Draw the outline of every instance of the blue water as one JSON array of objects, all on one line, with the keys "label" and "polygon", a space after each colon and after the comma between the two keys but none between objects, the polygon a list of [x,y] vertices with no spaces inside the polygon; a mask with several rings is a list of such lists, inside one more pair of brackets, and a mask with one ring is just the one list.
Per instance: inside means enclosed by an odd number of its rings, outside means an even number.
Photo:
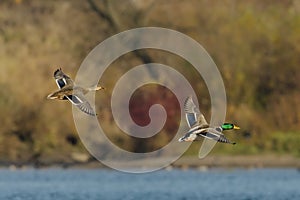
[{"label": "blue water", "polygon": [[189,170],[184,171],[178,170],[167,171],[163,170],[155,172],[143,174],[130,174],[109,170],[77,170],[49,169],[37,170],[32,169],[28,170],[18,170],[14,171],[6,170],[0,170],[0,200],[89,200],[112,199],[136,200],[151,199],[207,199],[244,200],[285,199],[300,199],[300,172],[295,169],[259,169],[247,170],[241,169],[229,170],[222,170],[218,169],[205,171]]}]

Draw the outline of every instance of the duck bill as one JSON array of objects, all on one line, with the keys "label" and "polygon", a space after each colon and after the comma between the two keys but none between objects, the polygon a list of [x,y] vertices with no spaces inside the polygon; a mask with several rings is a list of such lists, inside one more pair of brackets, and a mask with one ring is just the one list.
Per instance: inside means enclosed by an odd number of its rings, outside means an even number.
[{"label": "duck bill", "polygon": [[47,99],[57,99],[57,97],[56,96],[52,96],[52,94],[49,94],[47,97]]},{"label": "duck bill", "polygon": [[99,90],[104,90],[106,88],[99,86],[98,86],[94,89]]},{"label": "duck bill", "polygon": [[234,126],[233,128],[237,130],[239,130],[241,128],[235,125]]}]

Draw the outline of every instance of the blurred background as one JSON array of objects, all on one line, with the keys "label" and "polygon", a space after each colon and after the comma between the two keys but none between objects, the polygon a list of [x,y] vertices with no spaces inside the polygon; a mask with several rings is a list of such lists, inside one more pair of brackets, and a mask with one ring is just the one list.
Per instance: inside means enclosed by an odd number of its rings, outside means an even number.
[{"label": "blurred background", "polygon": [[[236,123],[242,130],[227,133],[230,140],[238,142],[235,146],[220,144],[216,145],[210,156],[240,156],[244,159],[248,156],[273,156],[275,160],[279,156],[299,160],[300,152],[300,69],[300,1],[294,0],[241,1],[233,0],[218,1],[196,0],[186,1],[176,0],[172,1],[164,0],[159,1],[149,0],[144,1],[134,0],[123,1],[115,0],[59,0],[50,1],[28,0],[1,0],[0,5],[0,128],[0,163],[4,165],[9,164],[33,164],[37,166],[64,163],[85,162],[94,160],[85,149],[78,136],[73,122],[71,104],[64,102],[46,101],[46,96],[57,88],[53,78],[53,72],[61,66],[65,73],[74,78],[83,60],[96,45],[113,35],[129,29],[147,26],[154,26],[168,28],[182,32],[200,43],[212,57],[222,74],[227,94],[227,112],[226,121]],[[152,62],[166,64],[177,70],[189,80],[197,94],[201,110],[210,120],[210,98],[204,82],[189,63],[177,56],[167,52],[149,49],[131,52],[117,59],[105,72],[99,83],[108,90],[96,94],[96,108],[100,123],[109,134],[107,135],[116,145],[133,152],[146,152],[159,149],[170,141],[176,133],[180,116],[179,104],[173,93],[161,86],[149,85],[141,88],[135,92],[130,103],[131,113],[135,122],[140,125],[149,124],[148,109],[154,103],[161,103],[167,109],[168,119],[162,131],[156,136],[145,140],[132,138],[120,131],[114,122],[110,106],[111,93],[115,83],[125,72],[137,65]],[[183,157],[197,157],[200,143],[194,143]]]}]

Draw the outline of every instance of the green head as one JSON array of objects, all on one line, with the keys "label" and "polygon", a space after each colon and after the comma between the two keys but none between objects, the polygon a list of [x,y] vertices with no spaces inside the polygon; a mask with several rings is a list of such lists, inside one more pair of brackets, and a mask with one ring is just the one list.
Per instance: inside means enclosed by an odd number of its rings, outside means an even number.
[{"label": "green head", "polygon": [[235,129],[239,129],[241,128],[231,123],[225,123],[221,126],[223,130],[230,130]]}]

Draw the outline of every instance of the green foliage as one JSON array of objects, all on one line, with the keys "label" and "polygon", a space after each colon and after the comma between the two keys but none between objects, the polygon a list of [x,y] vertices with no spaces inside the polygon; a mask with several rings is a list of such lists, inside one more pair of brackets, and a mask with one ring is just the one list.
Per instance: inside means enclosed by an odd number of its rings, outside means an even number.
[{"label": "green foliage", "polygon": [[286,154],[292,154],[292,155],[300,157],[300,145],[299,147],[300,141],[300,133],[298,132],[276,132],[272,135],[271,139],[270,143],[271,143],[270,147],[271,147],[270,151],[279,152],[277,153]]}]

